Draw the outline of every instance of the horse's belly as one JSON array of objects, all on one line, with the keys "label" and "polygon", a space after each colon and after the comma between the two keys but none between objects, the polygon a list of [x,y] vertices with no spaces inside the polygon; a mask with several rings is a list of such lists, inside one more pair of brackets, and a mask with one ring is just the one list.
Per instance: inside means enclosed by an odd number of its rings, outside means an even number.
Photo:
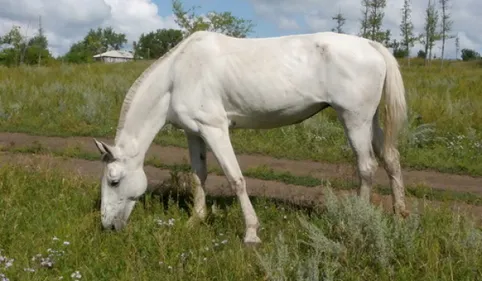
[{"label": "horse's belly", "polygon": [[230,127],[233,128],[270,129],[299,123],[311,117],[329,105],[325,103],[318,103],[307,106],[288,108],[259,112],[248,112],[244,113],[240,112],[228,112],[228,117],[230,121]]}]

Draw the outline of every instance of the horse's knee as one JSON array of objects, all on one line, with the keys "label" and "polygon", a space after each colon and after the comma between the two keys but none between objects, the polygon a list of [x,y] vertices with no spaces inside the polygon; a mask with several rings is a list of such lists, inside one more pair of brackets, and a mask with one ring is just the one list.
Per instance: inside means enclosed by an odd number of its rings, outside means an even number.
[{"label": "horse's knee", "polygon": [[377,161],[373,158],[369,158],[364,161],[359,163],[359,172],[362,179],[367,180],[371,180],[373,177],[378,167],[378,165]]},{"label": "horse's knee", "polygon": [[238,195],[246,192],[246,182],[243,176],[241,176],[229,180],[230,185],[234,192]]}]

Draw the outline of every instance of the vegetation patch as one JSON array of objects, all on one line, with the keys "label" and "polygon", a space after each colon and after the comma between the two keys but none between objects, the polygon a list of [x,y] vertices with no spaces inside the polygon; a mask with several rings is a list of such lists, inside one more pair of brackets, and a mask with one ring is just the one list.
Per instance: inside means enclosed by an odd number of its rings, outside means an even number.
[{"label": "vegetation patch", "polygon": [[[88,65],[66,65],[47,67],[0,68],[0,130],[52,136],[114,136],[124,95],[137,77],[151,62],[140,61],[111,65],[93,63]],[[446,63],[443,69],[435,64],[431,66],[422,66],[413,60],[410,67],[402,67],[407,93],[409,112],[409,124],[399,140],[403,166],[419,169],[433,169],[444,172],[482,175],[482,102],[478,89],[482,88],[482,68],[470,63]],[[299,124],[271,130],[232,130],[232,142],[237,153],[258,154],[297,160],[306,159],[336,163],[353,162],[353,154],[334,111],[328,109]],[[154,142],[158,144],[187,147],[184,133],[168,125],[156,137]]]},{"label": "vegetation patch", "polygon": [[258,199],[253,202],[261,222],[260,236],[263,242],[258,248],[246,248],[242,242],[244,227],[240,208],[236,200],[227,201],[223,198],[210,198],[210,202],[220,205],[225,200],[226,204],[211,214],[205,223],[188,228],[187,223],[189,209],[184,208],[171,198],[165,209],[158,197],[149,196],[135,208],[127,228],[118,233],[101,230],[98,206],[99,187],[97,181],[31,166],[6,165],[0,169],[0,207],[0,277],[12,280],[80,279],[85,280],[342,280],[476,280],[482,278],[482,231],[469,219],[451,210],[426,206],[422,215],[411,215],[408,219],[399,220],[370,204],[363,203],[355,196],[336,196],[326,188],[327,205],[310,212],[264,199]]}]

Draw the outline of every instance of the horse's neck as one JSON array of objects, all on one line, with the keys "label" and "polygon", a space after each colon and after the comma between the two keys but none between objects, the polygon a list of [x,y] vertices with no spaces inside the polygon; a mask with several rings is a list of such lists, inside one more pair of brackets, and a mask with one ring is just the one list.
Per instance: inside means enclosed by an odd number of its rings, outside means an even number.
[{"label": "horse's neck", "polygon": [[127,157],[138,157],[143,160],[146,152],[154,138],[165,122],[168,102],[167,101],[169,93],[169,83],[166,64],[161,63],[146,74],[136,89],[128,109],[125,113],[123,127],[117,132],[116,141],[116,146],[123,150]]}]

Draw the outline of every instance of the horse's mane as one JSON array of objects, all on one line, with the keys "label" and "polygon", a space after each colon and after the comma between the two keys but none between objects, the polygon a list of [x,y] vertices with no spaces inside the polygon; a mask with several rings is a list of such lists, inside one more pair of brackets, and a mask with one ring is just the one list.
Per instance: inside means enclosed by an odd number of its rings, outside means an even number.
[{"label": "horse's mane", "polygon": [[119,120],[116,132],[116,142],[119,135],[119,133],[124,127],[126,115],[130,107],[131,103],[134,98],[138,88],[144,80],[153,70],[157,66],[162,62],[180,46],[187,38],[181,40],[177,45],[170,49],[162,56],[154,62],[137,78],[129,89],[124,99],[123,104],[121,108]]}]

